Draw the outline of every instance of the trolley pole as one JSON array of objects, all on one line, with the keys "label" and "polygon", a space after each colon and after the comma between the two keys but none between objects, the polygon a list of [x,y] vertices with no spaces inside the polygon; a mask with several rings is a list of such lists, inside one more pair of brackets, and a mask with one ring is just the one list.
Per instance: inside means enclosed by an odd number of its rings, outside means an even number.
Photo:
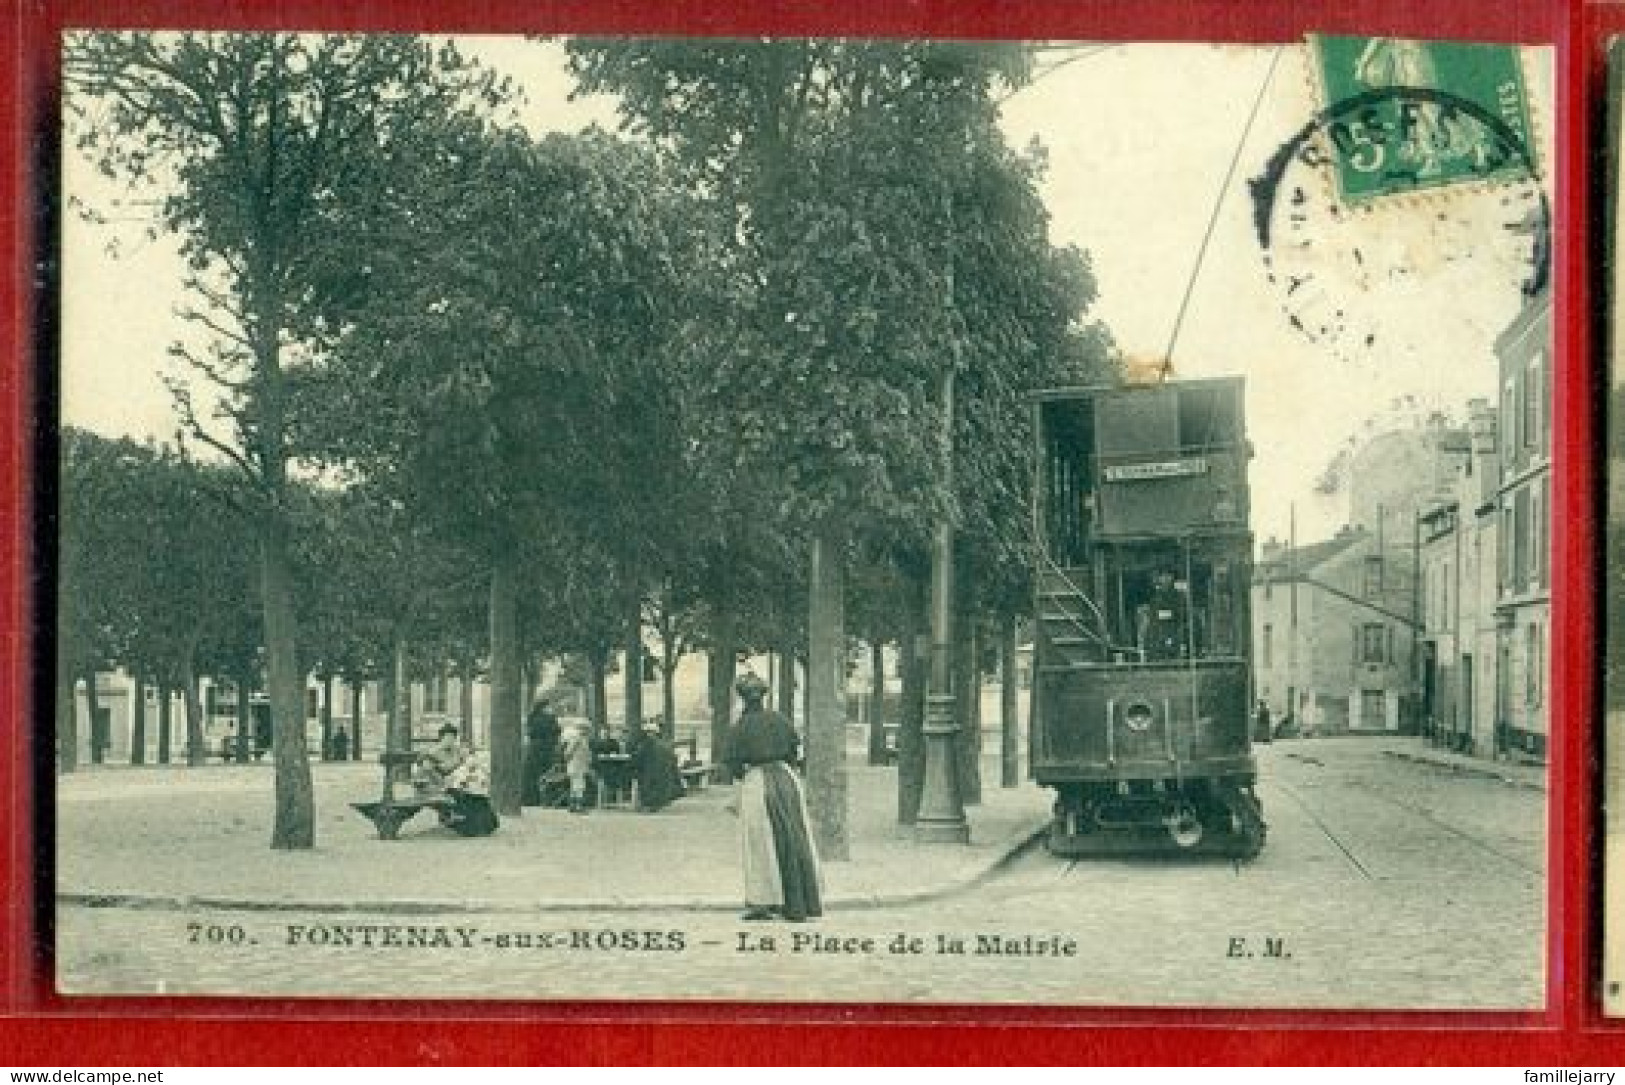
[{"label": "trolley pole", "polygon": [[[951,661],[954,533],[946,514],[936,524],[933,552],[931,588],[931,661],[922,734],[926,751],[922,794],[913,837],[920,843],[969,843],[969,829],[958,784],[954,743],[957,732]],[[944,490],[952,489],[952,429],[954,413],[954,374],[951,366],[946,369],[942,378],[944,471]]]}]

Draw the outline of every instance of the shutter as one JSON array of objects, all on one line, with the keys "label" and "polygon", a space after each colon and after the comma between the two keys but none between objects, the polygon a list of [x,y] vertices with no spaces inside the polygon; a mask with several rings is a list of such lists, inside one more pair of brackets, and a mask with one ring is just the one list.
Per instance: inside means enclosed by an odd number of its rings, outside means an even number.
[{"label": "shutter", "polygon": [[1395,664],[1394,643],[1394,631],[1392,625],[1385,625],[1386,641],[1386,650],[1384,662],[1389,665]]}]

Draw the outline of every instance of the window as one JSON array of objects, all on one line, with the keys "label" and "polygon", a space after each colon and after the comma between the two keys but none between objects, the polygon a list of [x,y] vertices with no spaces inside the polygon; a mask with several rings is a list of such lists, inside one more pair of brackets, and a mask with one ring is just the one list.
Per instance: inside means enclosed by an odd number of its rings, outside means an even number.
[{"label": "window", "polygon": [[1364,563],[1364,577],[1363,592],[1368,597],[1380,596],[1383,589],[1383,581],[1384,563],[1381,555],[1366,556]]},{"label": "window", "polygon": [[1513,573],[1512,556],[1514,548],[1513,519],[1512,505],[1509,501],[1502,509],[1501,522],[1498,542],[1500,586],[1503,595],[1512,590]]},{"label": "window", "polygon": [[1543,417],[1544,357],[1542,353],[1536,353],[1526,365],[1523,393],[1524,416],[1523,435],[1523,444],[1526,448],[1535,449],[1541,447],[1543,440]]},{"label": "window", "polygon": [[1532,580],[1537,589],[1546,586],[1547,580],[1549,545],[1549,508],[1548,481],[1543,477],[1535,493],[1533,536],[1531,546],[1534,569]]},{"label": "window", "polygon": [[1501,418],[1506,431],[1504,435],[1508,458],[1510,459],[1513,451],[1518,445],[1518,428],[1519,416],[1515,410],[1516,400],[1516,382],[1509,376],[1503,385]]},{"label": "window", "polygon": [[1381,664],[1386,662],[1387,637],[1385,624],[1379,623],[1369,623],[1361,626],[1360,645],[1360,660],[1366,664]]},{"label": "window", "polygon": [[1530,707],[1537,707],[1542,703],[1544,682],[1544,643],[1543,632],[1539,623],[1530,623],[1526,628],[1525,660],[1526,664],[1525,681],[1526,704]]},{"label": "window", "polygon": [[1521,592],[1528,589],[1530,565],[1530,490],[1524,486],[1515,493],[1513,503],[1513,560],[1512,575],[1514,590]]},{"label": "window", "polygon": [[1262,629],[1261,648],[1261,664],[1264,669],[1272,668],[1273,642],[1273,625],[1265,624]]},{"label": "window", "polygon": [[1177,418],[1179,445],[1185,449],[1204,449],[1217,445],[1232,444],[1240,440],[1240,406],[1234,387],[1189,385],[1181,388],[1178,395]]}]

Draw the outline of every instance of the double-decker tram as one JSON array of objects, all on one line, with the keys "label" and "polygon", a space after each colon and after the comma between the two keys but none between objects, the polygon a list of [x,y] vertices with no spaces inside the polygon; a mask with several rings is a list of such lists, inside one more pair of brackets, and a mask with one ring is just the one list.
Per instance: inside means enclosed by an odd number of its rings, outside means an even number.
[{"label": "double-decker tram", "polygon": [[1252,554],[1242,380],[1231,378],[1039,392],[1035,398],[1037,453],[1033,522],[1039,544],[1031,745],[1033,776],[1058,794],[1048,848],[1067,857],[1168,849],[1251,858],[1262,849],[1266,828],[1255,792],[1256,766],[1251,748],[1250,577]]}]

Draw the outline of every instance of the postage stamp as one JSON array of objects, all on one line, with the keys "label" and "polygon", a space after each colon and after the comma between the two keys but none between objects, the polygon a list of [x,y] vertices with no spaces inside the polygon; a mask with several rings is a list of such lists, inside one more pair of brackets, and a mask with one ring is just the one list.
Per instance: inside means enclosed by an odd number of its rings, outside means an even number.
[{"label": "postage stamp", "polygon": [[1330,166],[1339,194],[1350,203],[1466,183],[1529,177],[1535,173],[1529,102],[1517,47],[1379,37],[1313,35],[1309,40],[1314,72],[1325,108],[1337,114],[1327,126]]}]

